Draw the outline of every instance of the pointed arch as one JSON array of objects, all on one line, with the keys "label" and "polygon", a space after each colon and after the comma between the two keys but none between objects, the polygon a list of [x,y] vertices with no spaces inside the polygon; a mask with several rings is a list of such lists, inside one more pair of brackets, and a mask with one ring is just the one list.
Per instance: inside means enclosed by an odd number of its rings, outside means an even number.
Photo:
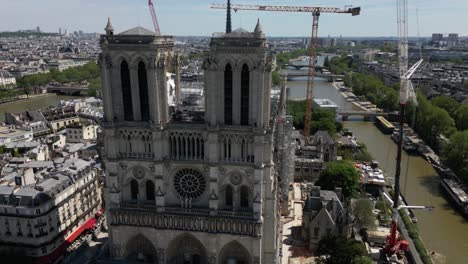
[{"label": "pointed arch", "polygon": [[155,200],[155,187],[154,183],[150,180],[149,179],[146,183],[145,190],[146,188],[146,200],[153,201]]},{"label": "pointed arch", "polygon": [[241,264],[250,264],[250,255],[248,251],[243,245],[236,241],[232,241],[228,243],[221,249],[219,256],[219,260],[218,263],[221,264],[228,264],[232,263]]},{"label": "pointed arch", "polygon": [[151,241],[142,234],[138,234],[128,240],[125,249],[125,258],[130,261],[136,261],[146,263],[158,263],[157,251]]},{"label": "pointed arch", "polygon": [[130,183],[130,196],[132,200],[138,200],[139,192],[139,188],[137,180],[133,179],[132,179]]},{"label": "pointed arch", "polygon": [[124,111],[124,120],[127,121],[133,121],[133,112],[131,88],[130,73],[129,67],[127,61],[123,60],[120,65],[120,73],[121,81],[122,95]]},{"label": "pointed arch", "polygon": [[239,204],[241,208],[248,208],[250,205],[250,192],[248,187],[244,185],[240,188],[239,200]]},{"label": "pointed arch", "polygon": [[208,263],[208,261],[205,247],[203,245],[197,238],[190,234],[186,233],[187,234],[182,234],[172,240],[167,250],[167,263],[172,264],[183,264],[187,263],[194,264],[199,264]]},{"label": "pointed arch", "polygon": [[148,121],[150,117],[149,110],[149,96],[148,89],[147,72],[145,64],[143,61],[140,61],[138,65],[138,79],[139,85],[140,105],[141,117],[141,121]]},{"label": "pointed arch", "polygon": [[233,101],[233,74],[232,67],[230,63],[228,63],[225,68],[224,75],[224,120],[226,125],[232,125],[232,113],[233,105],[232,107]]},{"label": "pointed arch", "polygon": [[249,125],[249,105],[250,97],[249,99],[250,87],[250,72],[249,68],[247,64],[242,65],[241,78],[241,114],[240,112],[241,120],[241,125]]},{"label": "pointed arch", "polygon": [[231,209],[233,208],[234,200],[234,194],[233,189],[231,185],[227,185],[225,189],[225,206],[227,209]]}]

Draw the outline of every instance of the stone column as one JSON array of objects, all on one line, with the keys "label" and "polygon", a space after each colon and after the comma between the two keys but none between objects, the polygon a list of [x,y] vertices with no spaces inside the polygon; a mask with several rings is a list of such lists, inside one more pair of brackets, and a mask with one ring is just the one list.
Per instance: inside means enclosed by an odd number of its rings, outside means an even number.
[{"label": "stone column", "polygon": [[154,170],[155,176],[155,180],[156,200],[156,204],[157,208],[164,208],[165,204],[165,199],[164,194],[165,196],[164,180],[163,175],[165,170],[163,166],[163,164],[155,164],[155,172]]},{"label": "stone column", "polygon": [[266,125],[268,124],[268,120],[265,124],[265,115],[267,115],[269,120],[269,113],[265,113],[264,105],[266,100],[267,99],[269,104],[270,100],[270,98],[265,98],[264,87],[264,75],[263,64],[262,66],[259,70],[258,74],[256,76],[256,82],[258,86],[256,88],[256,92],[258,96],[257,98],[256,96],[257,105],[256,103],[257,113],[257,126],[258,128],[262,128]]},{"label": "stone column", "polygon": [[140,121],[141,119],[141,114],[140,109],[141,111],[140,104],[139,88],[138,75],[138,66],[136,65],[131,64],[130,67],[130,73],[131,89],[132,101],[133,117],[135,121]]},{"label": "stone column", "polygon": [[209,191],[210,195],[209,200],[210,211],[216,211],[220,208],[218,208],[219,204],[219,196],[218,183],[217,181],[220,173],[218,167],[209,167],[208,170],[209,178],[208,176],[209,184]]},{"label": "stone column", "polygon": [[262,217],[263,211],[262,206],[263,208],[262,202],[264,198],[264,177],[263,170],[261,169],[256,169],[255,168],[253,177],[254,179],[253,201],[253,207],[254,217],[259,221]]},{"label": "stone column", "polygon": [[153,123],[158,124],[160,123],[160,117],[159,108],[160,102],[158,90],[158,84],[157,79],[158,81],[157,75],[155,61],[157,58],[155,57],[150,60],[152,60],[149,64],[147,69],[148,81],[148,91],[149,101],[150,119]]},{"label": "stone column", "polygon": [[167,94],[166,70],[165,60],[166,59],[160,59],[158,69],[157,67],[157,72],[158,80],[157,78],[159,96],[160,100],[159,108],[160,114],[160,121],[161,123],[165,123],[170,120],[169,119],[168,107]]},{"label": "stone column", "polygon": [[207,137],[205,140],[205,159],[206,159],[211,163],[216,163],[220,160],[219,155],[220,155],[219,146],[219,134],[214,131],[207,133]]},{"label": "stone column", "polygon": [[113,118],[114,111],[113,107],[112,88],[110,77],[112,70],[113,66],[111,61],[109,57],[106,57],[100,61],[101,74],[101,78],[103,94],[104,110],[105,121],[110,122],[112,122],[114,117]]}]

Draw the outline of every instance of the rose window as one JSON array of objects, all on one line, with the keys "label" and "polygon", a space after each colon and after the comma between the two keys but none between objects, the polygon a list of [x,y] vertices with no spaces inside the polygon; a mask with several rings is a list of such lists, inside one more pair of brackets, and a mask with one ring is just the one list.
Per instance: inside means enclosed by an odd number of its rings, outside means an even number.
[{"label": "rose window", "polygon": [[206,183],[205,179],[201,173],[193,169],[183,169],[178,171],[174,178],[174,187],[175,189],[181,197],[193,199],[198,197],[204,192],[206,187]]}]

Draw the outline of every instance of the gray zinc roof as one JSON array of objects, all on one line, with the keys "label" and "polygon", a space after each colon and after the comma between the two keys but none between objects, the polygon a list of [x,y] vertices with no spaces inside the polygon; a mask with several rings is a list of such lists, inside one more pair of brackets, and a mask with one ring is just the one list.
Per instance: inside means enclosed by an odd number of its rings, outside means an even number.
[{"label": "gray zinc roof", "polygon": [[123,32],[117,35],[127,35],[144,36],[156,36],[156,33],[152,31],[139,26],[134,28],[133,28]]}]

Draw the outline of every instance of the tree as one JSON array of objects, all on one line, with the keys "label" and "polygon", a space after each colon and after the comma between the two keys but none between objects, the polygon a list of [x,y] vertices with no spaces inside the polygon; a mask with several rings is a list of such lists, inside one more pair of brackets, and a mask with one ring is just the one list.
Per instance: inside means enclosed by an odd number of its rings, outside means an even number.
[{"label": "tree", "polygon": [[459,103],[454,99],[448,96],[438,96],[432,100],[432,104],[445,110],[448,112],[450,116],[454,117],[455,116],[455,112],[459,106]]},{"label": "tree", "polygon": [[364,245],[356,241],[339,236],[327,236],[320,240],[317,249],[317,254],[323,257],[317,262],[320,264],[349,264],[361,256],[367,256],[367,252]]},{"label": "tree", "polygon": [[29,84],[26,84],[23,88],[23,93],[26,94],[27,98],[29,98],[29,94],[31,93],[31,88]]},{"label": "tree", "polygon": [[468,184],[468,130],[464,131],[456,132],[450,138],[449,142],[443,149],[443,158],[447,165],[460,177]]},{"label": "tree", "polygon": [[455,121],[457,129],[462,130],[468,130],[468,105],[462,105],[456,110],[455,115]]},{"label": "tree", "polygon": [[357,222],[362,228],[371,229],[375,229],[376,225],[376,218],[373,212],[373,207],[372,203],[373,202],[368,199],[359,199],[355,200],[352,207],[353,213],[355,217]]},{"label": "tree", "polygon": [[327,163],[327,167],[321,174],[316,184],[326,190],[333,190],[337,187],[341,187],[343,191],[343,195],[348,198],[355,196],[359,189],[360,179],[360,175],[358,171],[354,168],[353,164],[348,161],[336,161]]},{"label": "tree", "polygon": [[352,260],[351,264],[374,264],[373,260],[367,256],[359,256]]}]

